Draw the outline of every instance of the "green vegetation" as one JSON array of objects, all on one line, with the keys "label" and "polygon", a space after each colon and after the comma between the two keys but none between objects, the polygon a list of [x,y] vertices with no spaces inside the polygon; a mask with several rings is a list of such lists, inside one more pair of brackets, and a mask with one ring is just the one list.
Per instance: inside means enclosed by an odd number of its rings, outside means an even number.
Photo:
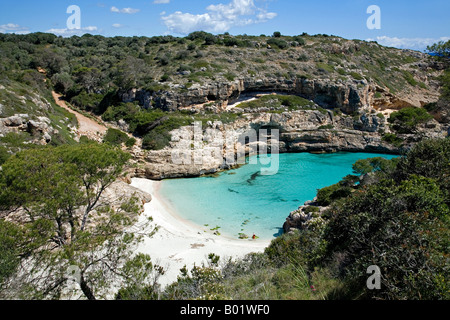
[{"label": "green vegetation", "polygon": [[287,49],[289,46],[289,44],[284,40],[277,38],[272,38],[267,41],[267,44],[275,48],[282,49]]},{"label": "green vegetation", "polygon": [[351,194],[352,189],[349,187],[340,183],[318,190],[317,197],[317,203],[321,206],[328,206],[334,201],[338,199],[346,197]]},{"label": "green vegetation", "polygon": [[[422,141],[404,157],[391,160],[376,158],[358,161],[354,166],[354,175],[347,177],[339,184],[320,190],[318,194],[320,200],[329,205],[329,209],[308,228],[292,234],[286,234],[274,240],[263,254],[251,254],[238,261],[225,261],[220,268],[216,261],[195,268],[190,272],[185,268],[177,282],[171,285],[163,295],[165,299],[304,299],[311,300],[334,299],[374,299],[379,300],[430,299],[449,300],[448,268],[450,213],[449,207],[450,139]],[[366,285],[368,266],[377,265],[381,271],[381,290],[369,290]],[[359,185],[354,183],[367,175],[373,178]],[[315,213],[319,209],[310,209]]]},{"label": "green vegetation", "polygon": [[106,143],[108,143],[114,146],[120,146],[124,143],[127,147],[131,147],[136,143],[136,139],[128,137],[129,136],[125,133],[119,130],[111,128],[109,128],[103,140]]},{"label": "green vegetation", "polygon": [[290,111],[300,110],[305,109],[311,109],[314,103],[308,100],[298,96],[290,95],[265,95],[257,99],[247,102],[242,103],[238,105],[238,108],[247,109],[258,109],[263,108],[270,109],[274,112],[281,109],[286,108]]},{"label": "green vegetation", "polygon": [[450,56],[450,40],[446,41],[448,42],[441,41],[432,45],[427,47],[427,51],[432,54],[436,55],[440,57],[449,58]]},{"label": "green vegetation", "polygon": [[415,86],[419,84],[414,78],[412,74],[411,73],[407,71],[403,71],[403,74],[405,79],[411,86]]},{"label": "green vegetation", "polygon": [[[2,264],[0,279],[0,294],[3,298],[20,297],[26,299],[61,299],[62,289],[66,286],[68,279],[67,269],[71,266],[78,266],[80,273],[81,289],[87,299],[101,298],[115,281],[124,281],[125,286],[145,283],[149,274],[144,272],[138,265],[145,262],[147,269],[151,269],[150,257],[141,255],[133,257],[135,245],[140,241],[140,235],[123,231],[136,222],[142,206],[135,197],[114,199],[114,203],[102,197],[105,190],[118,178],[129,158],[128,154],[104,145],[92,143],[70,146],[46,147],[20,152],[9,158],[2,166],[0,177],[0,203],[2,211],[6,214],[0,221],[0,253]],[[21,212],[14,213],[18,207],[22,208]]]},{"label": "green vegetation", "polygon": [[334,70],[333,66],[320,62],[316,63],[317,67],[319,70],[323,70],[327,72],[332,73]]},{"label": "green vegetation", "polygon": [[350,74],[354,79],[359,80],[363,80],[364,78],[362,75],[356,72],[350,72]]},{"label": "green vegetation", "polygon": [[390,133],[387,133],[382,136],[382,140],[393,145],[397,147],[400,147],[403,143],[404,142],[403,139],[394,134]]},{"label": "green vegetation", "polygon": [[[32,98],[43,97],[53,106],[46,115],[54,123],[60,123],[57,136],[52,138],[52,144],[58,145],[71,142],[71,134],[67,128],[75,119],[53,103],[49,90],[54,89],[76,108],[101,116],[106,121],[125,120],[130,126],[129,132],[144,139],[146,148],[162,148],[170,142],[169,128],[177,128],[178,123],[185,123],[184,117],[174,115],[166,128],[154,128],[145,132],[146,118],[156,122],[167,114],[155,119],[145,113],[167,112],[176,108],[167,97],[168,91],[174,94],[189,92],[195,84],[204,85],[217,82],[229,82],[248,77],[276,77],[288,80],[322,77],[346,81],[351,79],[372,81],[394,93],[401,92],[412,85],[426,88],[426,84],[414,80],[413,74],[403,68],[405,64],[416,63],[418,59],[391,48],[385,48],[374,43],[343,39],[335,36],[302,34],[295,36],[286,36],[276,31],[271,37],[242,35],[234,36],[229,34],[215,35],[205,32],[193,32],[183,39],[171,36],[147,37],[106,37],[86,34],[80,37],[63,38],[41,33],[22,35],[0,34],[0,82],[7,90],[0,90],[0,99],[5,116],[34,110],[36,114],[45,113],[42,108],[37,108]],[[134,102],[123,103],[123,97],[133,89],[137,89],[136,96],[129,99]],[[284,101],[289,110],[296,110],[304,105],[288,104]],[[208,113],[194,117],[209,118]],[[19,97],[25,97],[25,105]],[[282,112],[281,108],[270,112]],[[444,93],[448,91],[444,85]]]},{"label": "green vegetation", "polygon": [[391,114],[387,122],[391,123],[393,128],[399,133],[414,133],[417,129],[418,125],[426,122],[432,119],[432,116],[428,113],[426,109],[422,108],[407,107],[400,110]]}]

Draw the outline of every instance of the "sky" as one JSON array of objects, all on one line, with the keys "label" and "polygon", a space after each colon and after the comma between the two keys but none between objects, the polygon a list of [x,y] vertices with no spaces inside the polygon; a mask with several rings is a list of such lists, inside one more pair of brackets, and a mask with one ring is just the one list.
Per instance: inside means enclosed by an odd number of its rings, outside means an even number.
[{"label": "sky", "polygon": [[[228,32],[234,35],[244,34],[253,35],[272,35],[274,31],[279,31],[284,35],[298,35],[303,33],[336,35],[349,39],[356,39],[376,41],[383,45],[423,51],[429,45],[437,42],[450,40],[450,0],[429,0],[425,1],[409,0],[191,0],[12,0],[0,0],[0,33],[11,33],[24,34],[32,32],[47,32],[66,37],[87,33],[108,36],[152,36],[165,35],[184,36],[194,31],[205,31],[217,34]],[[379,22],[379,29],[368,28],[368,19],[370,23]],[[73,4],[79,8],[79,16],[78,11],[68,10]],[[372,5],[378,6],[379,11],[367,10]]]}]

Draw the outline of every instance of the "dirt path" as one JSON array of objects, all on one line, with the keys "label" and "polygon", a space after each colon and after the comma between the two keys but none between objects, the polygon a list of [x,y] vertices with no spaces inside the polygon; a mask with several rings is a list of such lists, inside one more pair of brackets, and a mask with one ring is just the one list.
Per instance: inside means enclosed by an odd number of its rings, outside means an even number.
[{"label": "dirt path", "polygon": [[79,125],[77,132],[78,137],[85,136],[91,139],[97,140],[98,141],[102,139],[108,128],[105,126],[100,124],[94,120],[87,117],[75,111],[68,107],[64,100],[61,99],[61,95],[57,94],[56,92],[52,91],[53,97],[57,105],[65,109],[69,112],[75,115]]}]

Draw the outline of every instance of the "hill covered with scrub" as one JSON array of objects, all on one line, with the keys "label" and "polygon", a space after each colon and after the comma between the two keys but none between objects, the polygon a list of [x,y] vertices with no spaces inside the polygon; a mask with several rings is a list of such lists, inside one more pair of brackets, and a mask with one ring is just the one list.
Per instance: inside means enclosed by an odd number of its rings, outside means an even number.
[{"label": "hill covered with scrub", "polygon": [[[87,34],[81,37],[62,38],[50,34],[0,35],[0,95],[2,118],[28,113],[35,120],[44,113],[44,107],[35,100],[54,105],[49,92],[50,88],[62,94],[66,101],[80,110],[89,112],[143,139],[143,148],[147,150],[159,150],[169,145],[172,130],[191,124],[192,120],[232,123],[250,113],[270,114],[303,109],[327,110],[338,116],[344,114],[343,127],[365,131],[396,134],[383,127],[390,115],[383,110],[395,110],[407,107],[431,108],[439,99],[445,65],[429,55],[413,51],[384,47],[374,42],[344,39],[336,36],[316,35],[283,36],[276,32],[271,36],[250,36],[214,35],[203,32],[195,32],[184,38],[168,36],[151,37],[119,37],[109,38]],[[261,104],[259,108],[229,108],[234,104],[249,96],[253,97],[259,93],[277,93],[298,96],[306,100],[276,102],[269,106]],[[71,123],[60,124],[57,114],[48,118],[51,123],[46,140],[55,135],[54,143],[64,143],[69,140],[67,129]],[[403,137],[388,135],[385,140],[394,144],[401,144]],[[449,122],[445,112],[440,112],[434,117],[442,123]],[[335,121],[331,117],[328,124],[323,118],[317,127],[333,127]],[[424,123],[430,120],[421,115],[419,122]],[[5,126],[14,127],[14,122]],[[273,104],[279,104],[275,111]]]},{"label": "hill covered with scrub", "polygon": [[[376,43],[324,35],[232,36],[195,32],[186,37],[107,37],[88,35],[66,38],[40,33],[22,35],[0,34],[0,297],[34,299],[61,298],[67,296],[67,269],[76,264],[80,269],[81,296],[86,298],[155,299],[448,299],[449,148],[448,144],[450,87],[447,50],[438,57],[414,51],[383,47]],[[144,204],[152,199],[123,182],[134,176],[156,179],[196,176],[230,168],[234,164],[224,164],[225,149],[221,158],[205,157],[202,164],[177,164],[170,162],[173,150],[193,155],[192,145],[171,139],[184,136],[192,139],[194,121],[201,121],[204,135],[203,151],[210,151],[219,142],[210,135],[212,129],[238,138],[251,129],[280,129],[280,152],[318,152],[357,151],[394,153],[404,155],[395,160],[372,159],[354,164],[354,173],[337,184],[318,191],[317,199],[290,214],[285,224],[286,234],[272,242],[263,254],[250,255],[239,261],[223,261],[212,253],[209,265],[181,271],[178,281],[163,290],[157,284],[158,275],[165,271],[146,255],[134,255],[133,251],[143,238],[154,233],[149,221],[136,226]],[[75,116],[54,101],[55,91],[74,110],[109,128],[105,136],[81,137]],[[382,290],[368,291],[365,285],[367,265],[377,265],[381,270]]]}]

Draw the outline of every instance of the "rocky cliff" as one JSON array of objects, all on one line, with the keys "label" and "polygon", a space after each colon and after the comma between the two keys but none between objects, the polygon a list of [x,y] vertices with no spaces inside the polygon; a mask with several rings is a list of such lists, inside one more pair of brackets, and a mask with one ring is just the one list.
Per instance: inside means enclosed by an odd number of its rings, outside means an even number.
[{"label": "rocky cliff", "polygon": [[379,109],[398,109],[411,106],[420,107],[438,100],[440,93],[436,90],[428,90],[414,94],[400,94],[394,95],[387,90],[365,80],[350,80],[344,81],[339,79],[335,81],[328,79],[313,79],[297,78],[293,79],[277,78],[266,78],[246,78],[229,82],[210,83],[205,85],[195,84],[187,90],[170,90],[150,93],[144,90],[133,89],[121,94],[121,99],[125,102],[137,101],[147,109],[154,107],[169,111],[173,111],[190,106],[219,102],[224,106],[235,103],[241,96],[254,92],[277,92],[301,96],[312,101],[325,108],[337,108],[346,113],[351,114],[363,108],[375,106]]},{"label": "rocky cliff", "polygon": [[[271,149],[272,141],[271,130],[277,129],[279,133],[279,152],[336,152],[340,151],[359,152],[393,153],[398,154],[407,149],[410,144],[425,137],[443,137],[446,133],[443,127],[435,120],[431,120],[419,128],[420,134],[407,134],[400,136],[404,141],[403,146],[396,146],[383,140],[382,134],[390,130],[385,119],[378,114],[368,112],[356,117],[325,111],[316,106],[319,110],[302,110],[278,113],[263,112],[245,113],[232,124],[223,124],[219,122],[205,124],[199,131],[193,126],[188,126],[172,131],[173,142],[163,150],[142,152],[139,157],[141,163],[133,173],[138,176],[156,180],[168,178],[193,177],[213,173],[239,165],[237,157],[238,148],[243,147],[248,152],[252,151],[252,142],[244,139],[251,132],[258,134],[262,131],[268,135],[264,139],[260,139],[255,143],[260,147]],[[226,141],[233,141],[232,152],[234,161],[229,161],[230,148]],[[196,138],[200,134],[199,142]]]}]

